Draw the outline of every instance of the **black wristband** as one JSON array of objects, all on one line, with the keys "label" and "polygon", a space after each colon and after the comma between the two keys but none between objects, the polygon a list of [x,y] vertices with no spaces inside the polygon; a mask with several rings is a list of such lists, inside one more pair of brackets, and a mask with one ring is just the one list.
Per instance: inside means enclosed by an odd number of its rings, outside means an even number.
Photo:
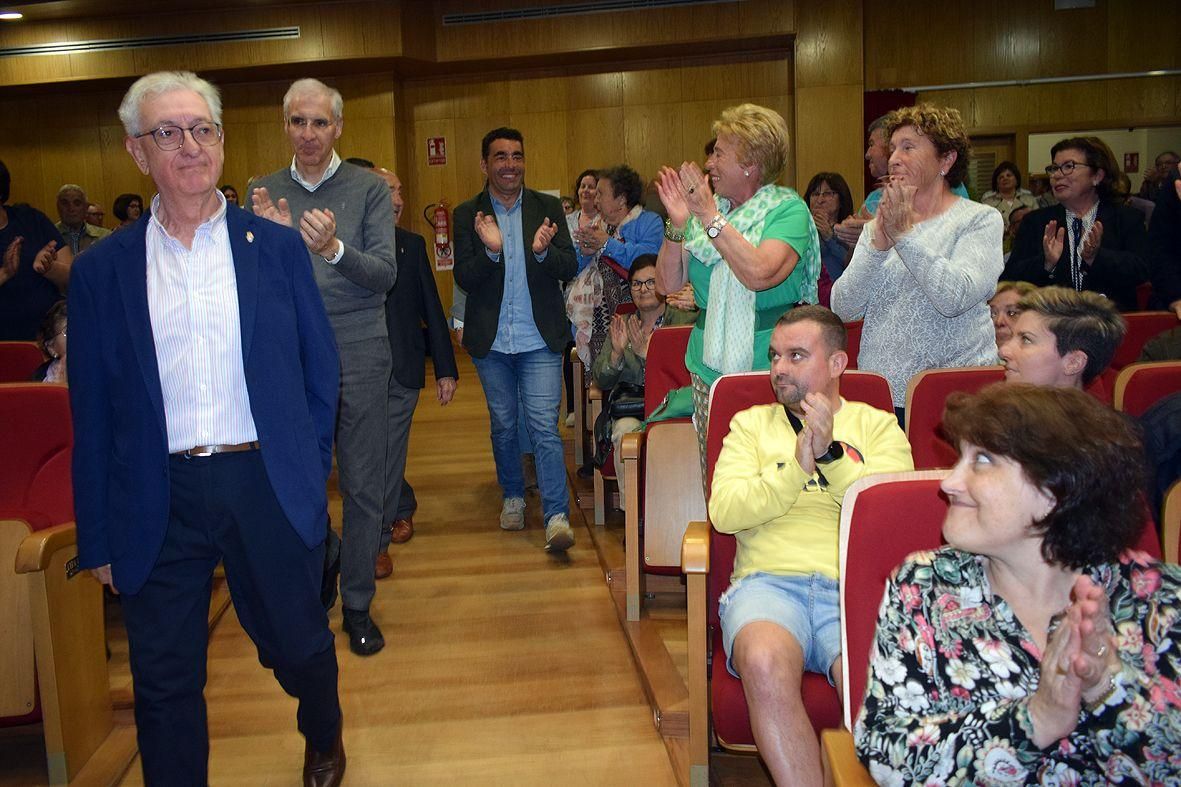
[{"label": "black wristband", "polygon": [[822,464],[827,464],[837,460],[844,456],[844,449],[842,444],[838,441],[833,441],[830,445],[826,453],[821,456],[816,458],[816,462]]}]

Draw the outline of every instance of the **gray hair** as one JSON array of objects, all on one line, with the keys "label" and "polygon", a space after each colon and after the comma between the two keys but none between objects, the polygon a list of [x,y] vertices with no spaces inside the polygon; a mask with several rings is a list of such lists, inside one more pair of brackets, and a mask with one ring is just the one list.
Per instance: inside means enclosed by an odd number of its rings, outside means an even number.
[{"label": "gray hair", "polygon": [[886,113],[870,123],[868,127],[868,133],[871,134],[880,129],[884,131],[887,123],[889,121],[891,113]]},{"label": "gray hair", "polygon": [[132,136],[142,133],[140,113],[143,102],[167,93],[184,90],[195,92],[203,98],[209,108],[212,121],[220,126],[222,107],[219,91],[213,84],[189,71],[163,71],[149,74],[139,79],[129,88],[120,105],[118,114],[127,135]]},{"label": "gray hair", "polygon": [[86,192],[80,185],[68,183],[60,187],[57,193],[57,197],[60,198],[66,193],[75,192],[80,194],[85,200],[86,196]]},{"label": "gray hair", "polygon": [[339,91],[314,78],[306,78],[294,81],[283,98],[283,114],[285,122],[290,116],[290,109],[292,102],[301,97],[311,95],[327,97],[330,101],[333,119],[338,122],[343,121],[343,97]]}]

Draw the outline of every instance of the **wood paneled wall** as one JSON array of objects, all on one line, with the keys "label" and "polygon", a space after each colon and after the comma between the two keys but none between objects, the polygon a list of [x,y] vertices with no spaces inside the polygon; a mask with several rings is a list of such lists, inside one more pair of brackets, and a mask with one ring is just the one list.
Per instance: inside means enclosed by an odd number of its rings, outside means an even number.
[{"label": "wood paneled wall", "polygon": [[977,3],[932,3],[909,0],[891,3],[865,1],[865,81],[868,90],[914,86],[1143,71],[1181,67],[1181,51],[1176,32],[1181,21],[1181,4],[1173,0],[1098,0],[1094,8],[1055,11],[1050,0],[993,0]]},{"label": "wood paneled wall", "polygon": [[[105,205],[108,225],[116,223],[111,209],[114,196],[126,192],[140,193],[147,199],[155,192],[150,179],[141,175],[124,149],[124,131],[115,114],[123,92],[102,91],[73,95],[66,110],[61,97],[28,97],[0,100],[0,136],[4,141],[0,154],[12,174],[12,202],[29,202],[56,220],[55,197],[60,184],[74,182],[86,188],[90,199]],[[222,86],[226,152],[223,182],[233,183],[243,195],[248,178],[269,173],[289,163],[292,152],[283,128],[281,106],[289,80]],[[396,159],[395,77],[388,73],[325,80],[341,91],[345,99],[344,130],[337,149],[342,157],[361,156],[392,167]]]},{"label": "wood paneled wall", "polygon": [[[432,231],[421,214],[425,206],[445,197],[452,207],[476,194],[484,186],[480,166],[480,143],[487,130],[506,125],[520,129],[525,138],[528,186],[537,189],[554,189],[572,195],[574,178],[581,170],[625,163],[635,168],[646,181],[652,179],[661,165],[677,165],[685,160],[704,161],[703,146],[712,135],[711,124],[723,108],[749,100],[775,109],[793,126],[792,69],[787,55],[769,59],[747,58],[724,61],[687,60],[650,68],[635,68],[597,73],[406,81],[403,92],[410,156],[406,169],[407,205],[404,225],[430,238]],[[425,140],[439,136],[446,138],[448,164],[429,167]],[[435,274],[445,303],[450,303],[451,273]],[[795,183],[794,162],[783,180]]]}]

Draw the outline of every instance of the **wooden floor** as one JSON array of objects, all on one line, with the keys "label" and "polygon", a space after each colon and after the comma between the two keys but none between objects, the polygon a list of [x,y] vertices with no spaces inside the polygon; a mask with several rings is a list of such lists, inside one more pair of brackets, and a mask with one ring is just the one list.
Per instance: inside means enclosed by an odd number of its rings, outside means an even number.
[{"label": "wooden floor", "polygon": [[[425,393],[415,418],[407,474],[420,500],[414,540],[393,548],[394,576],[379,583],[373,612],[386,637],[386,649],[369,659],[352,655],[340,630],[340,604],[333,609],[348,762],[346,785],[676,784],[667,752],[656,730],[581,512],[572,502],[572,518],[578,541],[564,560],[546,555],[537,494],[528,496],[527,530],[503,533],[496,524],[501,502],[491,455],[484,398],[470,360],[463,354],[457,399],[444,409]],[[210,780],[213,785],[298,785],[304,744],[295,727],[295,704],[260,664],[231,607],[210,637],[207,696],[211,739]],[[0,785],[37,783],[26,766],[13,781],[7,762],[36,762],[37,739],[0,736]],[[143,784],[136,762],[121,784]],[[332,499],[334,521],[339,522],[339,496]],[[114,659],[126,658],[116,645]]]}]

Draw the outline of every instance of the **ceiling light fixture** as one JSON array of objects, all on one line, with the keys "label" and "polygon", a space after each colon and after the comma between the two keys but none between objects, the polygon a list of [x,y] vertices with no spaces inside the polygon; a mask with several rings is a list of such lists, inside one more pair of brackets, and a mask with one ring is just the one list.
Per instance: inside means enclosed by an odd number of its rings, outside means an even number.
[{"label": "ceiling light fixture", "polygon": [[12,21],[19,20],[23,18],[23,14],[19,12],[0,12],[0,20],[5,21]]}]

